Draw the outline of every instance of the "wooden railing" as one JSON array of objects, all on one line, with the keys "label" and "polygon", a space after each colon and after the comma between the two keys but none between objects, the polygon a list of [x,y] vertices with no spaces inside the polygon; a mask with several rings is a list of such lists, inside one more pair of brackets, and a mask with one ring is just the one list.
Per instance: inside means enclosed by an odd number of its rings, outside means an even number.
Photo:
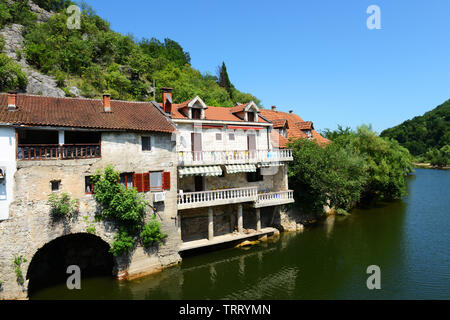
[{"label": "wooden railing", "polygon": [[101,158],[101,143],[95,144],[71,144],[59,145],[55,144],[39,145],[18,145],[17,154],[17,159],[22,160],[59,160],[80,159]]},{"label": "wooden railing", "polygon": [[257,194],[258,190],[257,187],[248,187],[246,188],[227,189],[221,190],[216,190],[196,192],[182,193],[178,194],[178,205],[179,209],[184,207],[189,208],[205,206],[210,206],[231,203],[254,201],[257,199]]},{"label": "wooden railing", "polygon": [[270,162],[287,161],[293,161],[292,150],[288,149],[282,149],[278,150],[266,150],[244,151],[179,151],[179,165],[196,165],[219,164],[235,164],[258,163]]}]

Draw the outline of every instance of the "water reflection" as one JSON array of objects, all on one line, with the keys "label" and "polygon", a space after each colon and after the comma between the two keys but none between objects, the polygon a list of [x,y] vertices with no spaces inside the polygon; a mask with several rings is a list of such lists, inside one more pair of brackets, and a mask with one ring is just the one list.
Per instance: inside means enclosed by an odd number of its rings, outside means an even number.
[{"label": "water reflection", "polygon": [[[450,187],[450,172],[417,170],[416,176],[409,177],[409,196],[402,201],[378,204],[369,208],[355,210],[347,217],[331,216],[302,233],[287,233],[277,238],[246,249],[228,249],[185,258],[182,265],[143,279],[119,283],[110,279],[91,280],[82,284],[84,293],[83,299],[245,299],[429,299],[449,298],[450,294],[450,253],[448,249],[450,223],[448,217],[448,191]],[[382,290],[369,291],[366,286],[367,275],[366,270],[369,265],[379,265],[382,273]],[[75,298],[62,286],[38,293],[37,298]]]}]

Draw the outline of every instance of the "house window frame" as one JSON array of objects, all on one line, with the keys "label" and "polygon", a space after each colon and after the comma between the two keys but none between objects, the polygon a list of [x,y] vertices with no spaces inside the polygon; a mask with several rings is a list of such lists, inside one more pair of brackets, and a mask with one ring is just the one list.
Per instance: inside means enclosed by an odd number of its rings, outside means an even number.
[{"label": "house window frame", "polygon": [[[141,151],[145,152],[149,152],[152,151],[152,145],[151,136],[149,136],[143,135],[145,136],[141,136]],[[145,146],[146,147],[150,146],[149,147],[149,149],[144,149],[144,144],[144,139],[148,139],[148,145]]]},{"label": "house window frame", "polygon": [[233,141],[237,140],[234,138],[236,138],[235,136],[235,132],[232,132],[228,133],[228,139],[229,141]]},{"label": "house window frame", "polygon": [[[92,181],[92,176],[85,176],[85,194],[89,195],[93,195],[94,193],[94,183]],[[91,191],[87,191],[88,186],[92,187],[91,188]],[[89,180],[89,185],[88,183]]]},{"label": "house window frame", "polygon": [[[150,180],[150,192],[161,192],[163,191],[164,177],[163,171],[151,171],[149,172]],[[159,178],[160,184],[160,186],[158,187],[152,187],[152,181],[156,180],[154,179],[152,179],[152,174],[160,174],[160,180]]]},{"label": "house window frame", "polygon": [[[134,172],[123,172],[125,173],[121,173],[119,179],[119,184],[123,186],[124,186],[125,189],[128,190],[128,184],[131,182],[131,188],[129,189],[133,189],[134,188],[133,181]],[[124,177],[124,185],[122,182],[122,177]],[[131,181],[128,181],[128,178],[132,179],[131,180]]]},{"label": "house window frame", "polygon": [[[51,191],[55,193],[60,191],[61,189],[61,180],[51,180],[50,183]],[[55,186],[56,184],[56,188],[54,188]]]}]

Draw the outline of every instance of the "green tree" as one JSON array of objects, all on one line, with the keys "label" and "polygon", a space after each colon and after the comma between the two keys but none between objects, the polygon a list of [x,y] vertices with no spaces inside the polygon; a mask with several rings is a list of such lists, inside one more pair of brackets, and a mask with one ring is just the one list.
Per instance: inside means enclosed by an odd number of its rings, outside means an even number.
[{"label": "green tree", "polygon": [[225,63],[224,61],[221,66],[218,67],[218,78],[217,82],[219,86],[225,89],[228,93],[231,100],[233,100],[233,91],[234,87],[231,82],[228,75],[227,70]]},{"label": "green tree", "polygon": [[11,58],[0,52],[0,91],[17,90],[25,90],[27,83],[27,76],[22,70],[19,64],[15,63]]}]

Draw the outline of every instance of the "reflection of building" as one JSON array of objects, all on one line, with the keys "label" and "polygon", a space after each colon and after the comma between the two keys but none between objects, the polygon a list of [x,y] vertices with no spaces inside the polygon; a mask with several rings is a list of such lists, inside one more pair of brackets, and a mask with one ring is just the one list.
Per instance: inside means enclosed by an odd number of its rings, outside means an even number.
[{"label": "reflection of building", "polygon": [[[185,247],[196,247],[190,241],[204,239],[214,241],[216,236],[228,235],[234,232],[242,234],[248,228],[264,233],[261,216],[261,208],[277,206],[293,202],[293,192],[288,189],[287,172],[286,163],[293,160],[291,150],[286,149],[280,150],[274,147],[275,143],[271,136],[273,125],[270,121],[261,115],[261,110],[252,102],[231,108],[207,106],[199,96],[179,104],[172,104],[172,89],[163,87],[163,100],[162,107],[176,125],[178,130],[177,139],[178,173],[178,205],[179,229]],[[202,241],[206,246],[209,242]]]}]

